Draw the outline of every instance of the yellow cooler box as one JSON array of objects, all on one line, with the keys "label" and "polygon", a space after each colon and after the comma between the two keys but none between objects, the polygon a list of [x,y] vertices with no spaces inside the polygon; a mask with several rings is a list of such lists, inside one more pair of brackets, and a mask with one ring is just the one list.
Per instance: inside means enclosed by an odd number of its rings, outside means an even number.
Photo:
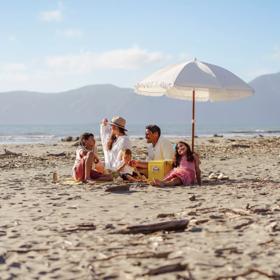
[{"label": "yellow cooler box", "polygon": [[159,160],[157,161],[149,161],[148,164],[148,180],[158,179],[161,180],[167,175],[172,168],[172,165],[173,161],[169,160]]}]

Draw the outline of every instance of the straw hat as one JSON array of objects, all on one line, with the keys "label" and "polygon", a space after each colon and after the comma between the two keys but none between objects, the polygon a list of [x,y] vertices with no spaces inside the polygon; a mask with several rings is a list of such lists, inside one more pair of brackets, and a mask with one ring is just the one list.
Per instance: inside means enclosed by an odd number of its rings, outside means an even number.
[{"label": "straw hat", "polygon": [[125,128],[126,122],[127,121],[123,118],[119,116],[114,116],[111,121],[110,124],[111,125],[113,125],[123,129],[126,131],[128,130]]}]

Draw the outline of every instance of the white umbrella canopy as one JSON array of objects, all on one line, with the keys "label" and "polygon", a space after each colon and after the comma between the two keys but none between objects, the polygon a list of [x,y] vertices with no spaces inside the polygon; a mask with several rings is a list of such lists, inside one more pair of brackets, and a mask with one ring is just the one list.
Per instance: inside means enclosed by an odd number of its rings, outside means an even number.
[{"label": "white umbrella canopy", "polygon": [[192,136],[192,149],[194,149],[195,109],[195,100],[200,101],[209,101],[213,102],[220,101],[228,101],[235,100],[253,95],[253,89],[245,82],[229,71],[221,67],[216,65],[198,61],[196,58],[193,61],[169,66],[162,69],[154,73],[135,85],[135,90],[138,94],[152,96],[160,96],[164,95],[173,98],[193,101]]}]

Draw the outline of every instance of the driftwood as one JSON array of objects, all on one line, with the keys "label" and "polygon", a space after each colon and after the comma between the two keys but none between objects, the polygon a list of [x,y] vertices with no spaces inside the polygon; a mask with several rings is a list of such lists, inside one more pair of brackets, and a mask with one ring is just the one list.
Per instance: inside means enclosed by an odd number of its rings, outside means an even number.
[{"label": "driftwood", "polygon": [[130,190],[130,185],[126,184],[122,184],[124,185],[115,185],[109,186],[105,188],[105,192],[126,192]]},{"label": "driftwood", "polygon": [[[25,254],[31,252],[42,252],[50,250],[52,250],[52,248],[36,248],[32,249],[33,248],[29,249],[17,249],[7,250],[7,252],[9,252],[21,254]],[[96,247],[82,247],[70,248],[64,247],[61,249],[68,251],[90,251],[88,250],[96,251]]]},{"label": "driftwood", "polygon": [[0,154],[0,158],[3,158],[7,156],[22,156],[22,153],[18,153],[10,151],[9,150],[4,148],[4,153],[2,154]]},{"label": "driftwood", "polygon": [[233,247],[228,247],[226,248],[216,249],[215,251],[215,255],[216,257],[220,257],[224,255],[224,252],[228,252],[230,254],[242,254],[242,252],[237,249],[239,248]]},{"label": "driftwood", "polygon": [[267,208],[250,208],[251,212],[257,214],[265,214],[263,215],[269,214],[271,213],[271,209]]},{"label": "driftwood", "polygon": [[23,254],[31,252],[40,252],[47,251],[50,249],[48,248],[35,248],[37,249],[33,248],[35,249],[20,249],[8,250],[7,252],[17,253],[19,254]]},{"label": "driftwood", "polygon": [[60,157],[66,156],[66,153],[64,152],[60,152],[62,153],[48,153],[47,156]]},{"label": "driftwood", "polygon": [[173,213],[161,213],[157,215],[157,218],[162,218],[171,217],[175,217],[175,214]]},{"label": "driftwood", "polygon": [[235,226],[234,225],[234,229],[238,229],[238,230],[255,222],[253,221],[255,220],[249,219],[247,221]]},{"label": "driftwood", "polygon": [[232,144],[231,147],[234,148],[250,148],[250,145],[244,144]]},{"label": "driftwood", "polygon": [[220,212],[226,213],[228,212],[234,214],[242,216],[246,216],[250,215],[250,212],[246,210],[240,209],[235,209],[223,208],[219,210],[222,211]]},{"label": "driftwood", "polygon": [[109,256],[108,257],[94,260],[95,262],[99,261],[103,261],[110,260],[110,259],[123,256],[127,258],[145,258],[143,259],[150,258],[167,258],[170,253],[172,253],[171,251],[167,251],[168,252],[145,252],[127,253],[122,253]]},{"label": "driftwood", "polygon": [[173,272],[182,271],[186,270],[188,268],[187,264],[178,263],[174,263],[176,264],[173,264],[161,266],[157,268],[148,270],[147,272],[143,274],[143,276],[148,275],[150,276]]},{"label": "driftwood", "polygon": [[184,231],[187,226],[189,222],[188,220],[184,219],[182,220],[175,220],[158,223],[153,224],[141,225],[129,226],[125,229],[120,230],[113,233],[128,234],[136,234],[140,233],[147,234],[159,231]]},{"label": "driftwood", "polygon": [[81,224],[80,224],[74,227],[70,227],[62,230],[64,232],[73,232],[80,231],[95,230],[96,228],[96,226],[94,224],[90,223],[83,223]]},{"label": "driftwood", "polygon": [[245,272],[233,275],[224,276],[220,276],[216,278],[215,279],[215,280],[232,279],[236,279],[238,277],[243,277],[249,275],[253,273],[259,274],[268,277],[266,278],[276,279],[280,280],[280,275],[275,273],[271,274],[269,274],[266,272],[262,271],[258,269],[252,268],[251,268],[246,271]]}]

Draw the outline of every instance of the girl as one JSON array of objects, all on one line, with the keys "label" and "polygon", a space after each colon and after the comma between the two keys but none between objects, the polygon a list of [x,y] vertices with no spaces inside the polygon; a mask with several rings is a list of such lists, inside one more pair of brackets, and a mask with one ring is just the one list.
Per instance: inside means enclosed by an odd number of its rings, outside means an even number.
[{"label": "girl", "polygon": [[93,180],[111,180],[113,176],[103,174],[104,169],[102,164],[99,159],[95,145],[95,141],[93,133],[89,133],[85,132],[80,137],[80,141],[79,146],[76,151],[76,159],[73,168],[73,176],[75,180],[79,181],[83,181],[85,182]]},{"label": "girl", "polygon": [[121,151],[127,149],[131,149],[131,144],[126,132],[127,131],[125,127],[127,121],[121,117],[113,117],[109,124],[107,119],[102,120],[100,128],[100,135],[104,153],[105,163],[105,167],[115,172],[119,163],[119,155]]},{"label": "girl", "polygon": [[173,164],[174,168],[170,172],[164,179],[163,181],[157,180],[153,181],[152,185],[157,186],[168,186],[189,185],[193,185],[196,181],[199,185],[201,184],[200,171],[199,166],[200,162],[197,155],[192,152],[190,146],[186,143],[181,141],[177,143],[175,156]]}]

